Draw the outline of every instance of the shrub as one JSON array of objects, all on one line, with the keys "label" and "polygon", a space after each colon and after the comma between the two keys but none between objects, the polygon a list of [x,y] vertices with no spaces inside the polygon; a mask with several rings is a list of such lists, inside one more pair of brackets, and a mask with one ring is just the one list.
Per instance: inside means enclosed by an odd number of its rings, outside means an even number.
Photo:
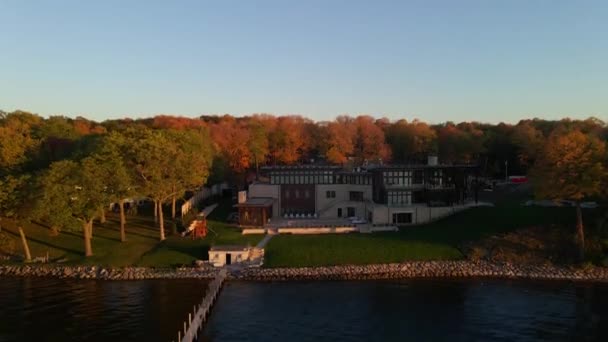
[{"label": "shrub", "polygon": [[15,250],[15,241],[6,232],[0,231],[0,252],[3,252],[7,254],[12,254]]},{"label": "shrub", "polygon": [[467,254],[467,258],[472,261],[478,261],[486,258],[488,254],[488,252],[485,248],[478,246],[472,246]]}]

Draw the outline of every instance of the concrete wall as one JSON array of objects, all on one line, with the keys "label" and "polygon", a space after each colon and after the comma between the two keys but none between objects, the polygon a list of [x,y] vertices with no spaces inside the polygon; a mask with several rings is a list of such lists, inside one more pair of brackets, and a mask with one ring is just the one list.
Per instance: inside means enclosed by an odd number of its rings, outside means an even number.
[{"label": "concrete wall", "polygon": [[279,228],[278,230],[279,234],[341,234],[345,233],[358,232],[358,228],[354,227],[333,227],[331,228]]},{"label": "concrete wall", "polygon": [[[342,213],[343,217],[347,217],[347,207],[355,207],[355,216],[365,218],[365,202],[354,202],[349,200],[349,191],[358,191],[363,192],[363,198],[369,200],[372,198],[372,186],[370,185],[333,184],[324,184],[322,185],[316,185],[316,211],[320,218],[337,218],[337,209],[342,207]],[[337,197],[333,198],[326,198],[326,191],[335,191]]]},{"label": "concrete wall", "polygon": [[273,217],[279,217],[280,209],[280,199],[279,195],[280,191],[280,186],[271,184],[259,183],[254,183],[249,186],[248,198],[254,198],[258,197],[267,198],[273,198]]},{"label": "concrete wall", "polygon": [[246,228],[242,230],[242,234],[244,235],[251,234],[266,234],[266,229],[260,228]]},{"label": "concrete wall", "polygon": [[452,214],[467,208],[466,206],[433,207],[429,207],[424,205],[419,205],[399,207],[389,207],[381,205],[376,205],[372,208],[368,208],[368,210],[373,212],[373,225],[386,224],[392,224],[392,214],[397,213],[412,213],[412,225],[427,223]]}]

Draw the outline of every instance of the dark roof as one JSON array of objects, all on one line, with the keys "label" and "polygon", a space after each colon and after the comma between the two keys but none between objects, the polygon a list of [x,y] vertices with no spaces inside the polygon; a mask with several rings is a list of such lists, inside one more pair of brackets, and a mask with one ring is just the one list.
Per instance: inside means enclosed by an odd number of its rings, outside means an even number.
[{"label": "dark roof", "polygon": [[265,207],[269,206],[273,204],[273,199],[271,198],[263,198],[259,197],[261,198],[249,198],[243,203],[236,204],[235,207]]},{"label": "dark roof", "polygon": [[237,245],[219,245],[215,246],[211,246],[210,251],[243,251],[247,250],[248,247],[247,246]]},{"label": "dark roof", "polygon": [[267,171],[284,171],[307,170],[338,170],[343,168],[341,166],[331,165],[326,165],[305,164],[301,165],[293,165],[271,166],[265,166],[261,167],[262,170]]},{"label": "dark roof", "polygon": [[435,165],[421,164],[385,164],[387,165],[382,165],[368,166],[367,169],[371,171],[372,170],[385,170],[408,169],[415,169],[436,168],[474,168],[479,166],[475,164],[439,164]]}]

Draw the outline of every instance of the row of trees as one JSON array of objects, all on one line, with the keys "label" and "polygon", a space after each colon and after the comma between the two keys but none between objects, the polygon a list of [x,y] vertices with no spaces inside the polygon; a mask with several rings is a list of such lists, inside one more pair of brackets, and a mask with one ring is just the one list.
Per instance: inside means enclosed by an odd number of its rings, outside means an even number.
[{"label": "row of trees", "polygon": [[237,185],[243,185],[249,172],[254,171],[261,165],[306,163],[321,159],[334,164],[377,162],[424,162],[428,154],[437,154],[443,163],[479,163],[482,174],[488,176],[505,175],[505,161],[511,173],[533,174],[538,194],[544,197],[580,200],[587,197],[600,195],[604,186],[606,158],[605,144],[608,139],[608,126],[598,119],[549,121],[536,119],[522,121],[514,125],[501,123],[496,125],[470,122],[429,125],[421,121],[375,119],[369,116],[339,116],[335,120],[317,122],[298,116],[251,115],[246,117],[218,116],[204,116],[197,118],[166,116],[135,120],[110,120],[99,123],[82,118],[71,119],[60,116],[45,118],[25,112],[18,111],[11,113],[0,112],[0,215],[41,220],[58,229],[78,227],[83,233],[87,254],[92,254],[90,243],[93,218],[101,216],[109,203],[119,203],[121,215],[121,239],[125,240],[124,198],[143,196],[153,199],[158,216],[160,240],[164,239],[163,204],[171,205],[172,217],[176,215],[175,202],[188,190],[204,184],[228,180]]},{"label": "row of trees", "polygon": [[[102,127],[94,130],[82,130],[84,120],[74,120],[53,118],[45,120],[28,113],[16,112],[0,116],[0,214],[19,220],[39,220],[56,229],[76,229],[82,231],[86,257],[93,254],[91,243],[94,219],[99,218],[103,221],[110,203],[119,203],[121,240],[126,241],[124,200],[133,197],[146,197],[152,199],[158,216],[160,241],[165,239],[163,204],[171,204],[172,219],[176,218],[176,202],[186,191],[197,188],[206,182],[213,159],[213,149],[207,128],[202,126],[185,130],[165,129],[153,129],[141,124],[127,125],[108,130],[102,126],[89,122],[87,127]],[[58,121],[63,125],[62,129],[49,136],[43,134],[51,128],[59,128]]]}]

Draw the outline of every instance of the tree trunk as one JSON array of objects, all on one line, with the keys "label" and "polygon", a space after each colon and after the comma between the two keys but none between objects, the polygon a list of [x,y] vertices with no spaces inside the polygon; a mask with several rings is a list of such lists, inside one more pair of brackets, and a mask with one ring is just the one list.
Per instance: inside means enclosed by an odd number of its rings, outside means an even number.
[{"label": "tree trunk", "polygon": [[31,262],[31,255],[28,243],[24,232],[22,228],[22,227],[19,226],[18,228],[23,246],[25,257],[25,261],[27,262]]},{"label": "tree trunk", "polygon": [[86,222],[83,223],[83,233],[85,249],[85,257],[88,257],[93,256],[92,248],[91,244],[92,230],[93,224],[91,219],[90,221]]},{"label": "tree trunk", "polygon": [[154,200],[154,214],[155,222],[158,222],[158,201]]},{"label": "tree trunk", "polygon": [[102,224],[104,224],[106,222],[106,218],[105,207],[101,207],[100,210],[100,218],[99,222]]},{"label": "tree trunk", "polygon": [[580,204],[578,201],[576,204],[576,215],[577,217],[576,226],[577,242],[579,250],[579,261],[583,262],[584,258],[584,251],[585,243],[583,221],[582,213],[581,209]]},{"label": "tree trunk", "polygon": [[162,206],[162,202],[160,201],[158,201],[158,207],[159,221],[160,237],[160,241],[164,241],[165,240],[164,223],[163,213]]},{"label": "tree trunk", "polygon": [[124,207],[124,200],[122,199],[120,200],[119,200],[120,220],[120,238],[121,242],[125,242],[126,240],[125,226],[126,222]]},{"label": "tree trunk", "polygon": [[175,220],[176,216],[176,198],[175,194],[172,198],[172,219]]}]

